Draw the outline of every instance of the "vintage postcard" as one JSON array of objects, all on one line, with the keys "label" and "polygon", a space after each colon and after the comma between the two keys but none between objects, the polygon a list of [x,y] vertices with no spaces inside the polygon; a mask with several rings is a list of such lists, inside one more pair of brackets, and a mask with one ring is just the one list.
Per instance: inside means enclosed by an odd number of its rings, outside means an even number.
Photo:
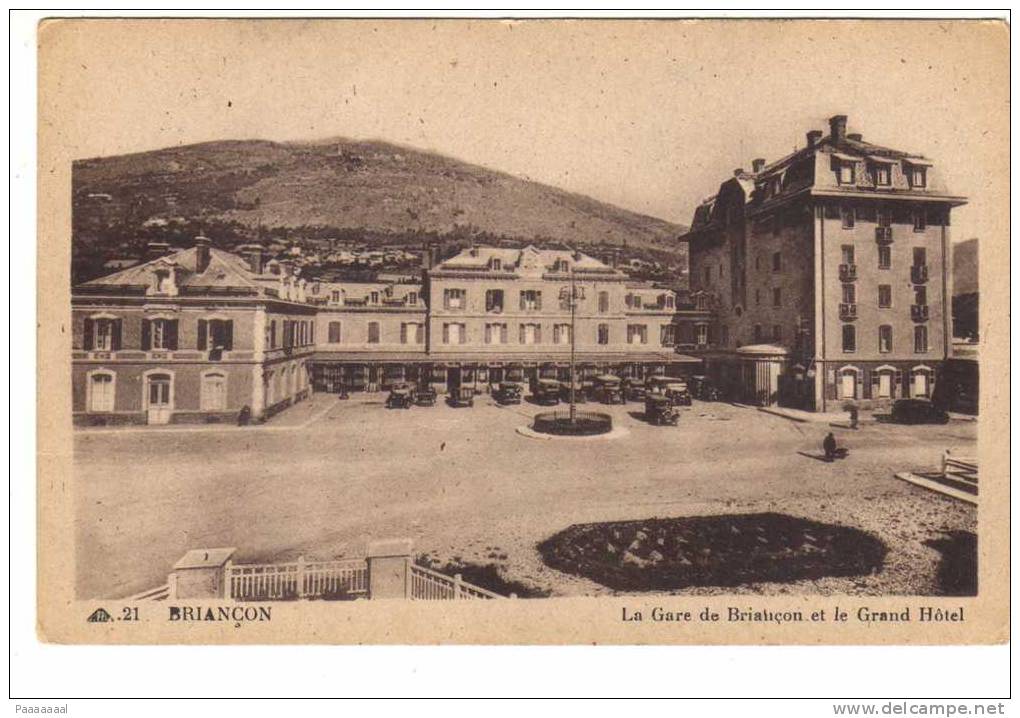
[{"label": "vintage postcard", "polygon": [[1009,26],[1000,21],[924,20],[52,19],[39,24],[38,638],[52,643],[621,644],[982,644],[1008,641]]}]

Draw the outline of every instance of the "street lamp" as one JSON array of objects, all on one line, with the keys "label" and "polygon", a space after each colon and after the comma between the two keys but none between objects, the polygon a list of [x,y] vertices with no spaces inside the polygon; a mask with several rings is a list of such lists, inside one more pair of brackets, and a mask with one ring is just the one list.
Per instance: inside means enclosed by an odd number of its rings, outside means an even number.
[{"label": "street lamp", "polygon": [[576,285],[573,267],[572,264],[569,269],[570,285],[560,289],[560,301],[569,305],[570,311],[570,399],[569,421],[572,426],[576,423],[576,399],[575,395],[576,377],[576,366],[575,362],[576,344],[575,319],[577,303],[584,298],[584,288]]}]

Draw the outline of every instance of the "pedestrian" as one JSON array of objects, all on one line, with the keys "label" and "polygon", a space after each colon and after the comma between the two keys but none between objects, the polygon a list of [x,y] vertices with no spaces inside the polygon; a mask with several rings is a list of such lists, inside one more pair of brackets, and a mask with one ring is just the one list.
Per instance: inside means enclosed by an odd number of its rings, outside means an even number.
[{"label": "pedestrian", "polygon": [[823,441],[823,447],[825,454],[825,460],[830,462],[834,460],[837,450],[837,446],[835,438],[832,432],[829,432]]},{"label": "pedestrian", "polygon": [[850,423],[850,428],[854,430],[858,430],[858,425],[859,411],[857,405],[851,405],[849,409]]}]

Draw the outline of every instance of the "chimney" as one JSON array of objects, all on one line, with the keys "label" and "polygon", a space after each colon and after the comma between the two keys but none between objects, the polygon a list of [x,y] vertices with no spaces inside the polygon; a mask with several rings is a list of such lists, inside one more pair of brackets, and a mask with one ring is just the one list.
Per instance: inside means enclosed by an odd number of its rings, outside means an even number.
[{"label": "chimney", "polygon": [[196,260],[196,274],[203,274],[207,269],[210,262],[210,246],[211,242],[209,238],[200,235],[195,238]]},{"label": "chimney", "polygon": [[575,250],[573,253],[573,259],[576,261],[580,261],[582,258],[582,254],[579,250]]},{"label": "chimney", "polygon": [[263,247],[258,244],[247,244],[237,248],[246,261],[251,272],[255,274],[262,274],[264,270]]},{"label": "chimney", "polygon": [[739,177],[743,175],[744,173],[744,169],[742,168],[738,168],[733,171],[734,178],[735,177]]},{"label": "chimney", "polygon": [[850,133],[846,135],[847,139],[858,142],[862,142],[862,134],[858,133]]},{"label": "chimney", "polygon": [[752,164],[753,172],[756,174],[761,172],[765,165],[766,160],[762,158],[758,158],[753,160]]},{"label": "chimney", "polygon": [[808,132],[806,136],[807,142],[807,146],[809,149],[814,147],[818,142],[821,138],[823,134],[822,131],[817,130],[813,130]]},{"label": "chimney", "polygon": [[830,129],[830,137],[833,142],[837,144],[842,142],[846,139],[847,115],[835,115],[829,119]]},{"label": "chimney", "polygon": [[146,261],[151,261],[160,257],[164,256],[169,253],[169,244],[165,242],[149,242],[146,247]]}]

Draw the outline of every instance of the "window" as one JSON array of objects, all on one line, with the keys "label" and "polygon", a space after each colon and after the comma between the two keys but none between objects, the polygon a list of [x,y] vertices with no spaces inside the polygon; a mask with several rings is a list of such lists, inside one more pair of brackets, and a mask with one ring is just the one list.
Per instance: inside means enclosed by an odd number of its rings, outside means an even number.
[{"label": "window", "polygon": [[854,325],[850,324],[844,324],[842,328],[842,348],[844,352],[852,352],[856,351],[856,333]]},{"label": "window", "polygon": [[872,167],[872,180],[876,186],[889,186],[891,183],[891,166],[886,163],[875,163]]},{"label": "window", "polygon": [[556,324],[553,328],[553,344],[569,344],[571,340],[570,337],[571,326],[568,324]]},{"label": "window", "polygon": [[853,265],[855,262],[855,250],[853,245],[842,245],[841,249],[842,263],[848,265]]},{"label": "window", "polygon": [[89,411],[96,412],[109,412],[114,410],[115,388],[115,381],[113,373],[102,372],[92,373],[89,383]]},{"label": "window", "polygon": [[368,322],[367,342],[375,344],[380,343],[380,327],[379,322]]},{"label": "window", "polygon": [[665,324],[660,326],[660,344],[663,346],[673,346],[675,343],[675,326],[672,324]]},{"label": "window", "polygon": [[600,345],[609,345],[609,324],[598,324],[597,331],[597,343]]},{"label": "window", "polygon": [[838,184],[854,184],[855,180],[855,163],[851,161],[839,161],[838,166]]},{"label": "window", "polygon": [[914,351],[917,353],[923,353],[928,351],[928,330],[926,326],[922,325],[918,325],[914,327]]},{"label": "window", "polygon": [[699,293],[697,296],[695,301],[696,307],[699,311],[706,311],[708,304],[708,297],[703,293]]},{"label": "window", "polygon": [[857,392],[857,370],[851,367],[846,367],[840,371],[840,377],[839,392],[840,398],[847,399],[852,399],[856,398]]},{"label": "window", "polygon": [[780,324],[773,325],[772,336],[773,341],[777,342],[781,341],[782,337],[782,329]]},{"label": "window", "polygon": [[494,271],[501,271],[502,269],[501,259],[494,257],[490,259],[490,269]]},{"label": "window", "polygon": [[333,290],[331,293],[331,303],[340,303],[340,299],[341,295],[339,290]]},{"label": "window", "polygon": [[667,309],[673,309],[675,305],[674,302],[674,296],[671,294],[666,294],[661,296],[661,306]]},{"label": "window", "polygon": [[457,288],[448,288],[444,290],[444,309],[464,309],[466,302],[466,290]]},{"label": "window", "polygon": [[708,346],[708,324],[697,324],[695,328],[695,338],[697,346]]},{"label": "window", "polygon": [[537,290],[522,290],[520,293],[520,309],[524,311],[534,311],[541,310],[541,291]]},{"label": "window", "polygon": [[782,265],[780,252],[774,252],[772,256],[772,271],[777,272],[781,271]]},{"label": "window", "polygon": [[855,212],[853,207],[847,206],[842,206],[841,211],[842,229],[853,229],[855,225]]},{"label": "window", "polygon": [[924,232],[927,227],[927,223],[926,210],[922,207],[913,209],[913,228],[915,232]]},{"label": "window", "polygon": [[887,245],[878,245],[878,265],[879,269],[891,269],[891,247]]},{"label": "window", "polygon": [[379,295],[378,291],[371,291],[369,299],[371,304],[379,304]]},{"label": "window", "polygon": [[756,289],[755,292],[755,303],[756,305],[760,305],[761,301],[761,293],[760,289]]},{"label": "window", "polygon": [[406,344],[411,343],[418,344],[422,344],[424,340],[424,325],[420,323],[410,323],[401,323],[401,344]]},{"label": "window", "polygon": [[909,174],[909,180],[912,188],[922,188],[926,187],[926,168],[923,166],[911,166]]},{"label": "window", "polygon": [[773,307],[782,307],[781,296],[781,288],[776,287],[772,291],[772,301]]},{"label": "window", "polygon": [[642,299],[641,295],[633,295],[633,302],[632,306],[636,309],[642,309]]},{"label": "window", "polygon": [[598,313],[609,313],[609,293],[606,291],[599,291],[598,294]]},{"label": "window", "polygon": [[337,321],[331,321],[328,325],[328,342],[332,344],[340,343],[342,335],[341,332],[341,322]]},{"label": "window", "polygon": [[462,344],[466,343],[466,326],[461,323],[443,323],[443,344]]},{"label": "window", "polygon": [[489,312],[501,313],[504,308],[504,294],[503,290],[497,289],[491,289],[486,291],[486,311]]},{"label": "window", "polygon": [[142,350],[174,350],[178,349],[177,336],[177,320],[156,318],[142,321]]},{"label": "window", "polygon": [[884,284],[878,286],[878,304],[880,308],[890,308],[892,305],[892,285]]},{"label": "window", "polygon": [[711,266],[705,266],[703,271],[704,275],[704,281],[706,286],[711,286]]},{"label": "window", "polygon": [[892,221],[891,212],[887,209],[879,209],[876,214],[878,227],[891,227]]},{"label": "window", "polygon": [[756,345],[763,341],[763,335],[762,326],[759,324],[755,324],[753,330],[753,341]]},{"label": "window", "polygon": [[914,291],[915,299],[914,303],[918,305],[927,305],[927,296],[926,287],[923,285],[914,285]]},{"label": "window", "polygon": [[412,305],[416,305],[418,302],[418,292],[409,292],[406,296],[406,300],[408,304]]},{"label": "window", "polygon": [[84,348],[88,350],[93,349],[99,351],[118,351],[121,347],[121,320],[109,318],[86,318],[84,324]]},{"label": "window", "polygon": [[486,344],[506,344],[508,339],[508,329],[506,324],[491,323],[485,325],[485,334],[484,339]]},{"label": "window", "polygon": [[222,372],[217,371],[204,374],[201,381],[201,396],[200,400],[202,410],[211,411],[222,411],[226,409],[227,405],[227,376]]},{"label": "window", "polygon": [[932,375],[931,370],[926,367],[917,367],[912,370],[912,396],[916,398],[926,398],[930,396]]},{"label": "window", "polygon": [[209,320],[199,319],[198,324],[198,350],[220,350],[231,351],[232,347],[233,324],[232,320],[214,319]]},{"label": "window", "polygon": [[627,340],[628,344],[647,344],[647,328],[645,325],[633,324],[629,324],[627,327]]},{"label": "window", "polygon": [[913,266],[922,266],[926,265],[926,247],[913,247]]},{"label": "window", "polygon": [[888,353],[892,351],[892,327],[889,325],[883,325],[879,327],[879,351],[882,353]]},{"label": "window", "polygon": [[842,304],[856,304],[856,292],[855,285],[851,283],[844,283],[842,286]]},{"label": "window", "polygon": [[537,324],[521,324],[519,330],[519,344],[532,345],[541,343],[541,325]]}]

